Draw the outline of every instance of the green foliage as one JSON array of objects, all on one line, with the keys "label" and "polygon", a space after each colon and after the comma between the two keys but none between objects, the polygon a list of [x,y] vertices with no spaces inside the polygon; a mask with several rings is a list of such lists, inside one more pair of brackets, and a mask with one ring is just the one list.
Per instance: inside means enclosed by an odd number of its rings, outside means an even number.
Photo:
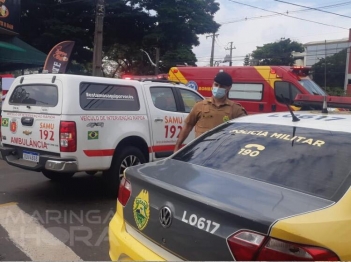
[{"label": "green foliage", "polygon": [[178,46],[177,49],[168,51],[165,52],[162,58],[163,59],[161,64],[166,70],[173,66],[177,64],[184,64],[185,61],[188,65],[196,66],[195,61],[196,63],[196,58],[195,56],[189,47],[185,46]]},{"label": "green foliage", "polygon": [[326,63],[326,86],[333,88],[344,86],[345,77],[346,57],[346,49],[345,49],[331,56],[326,57],[326,59],[322,59],[317,63],[312,66],[312,73],[314,81],[321,86],[325,86],[325,61]]},{"label": "green foliage", "polygon": [[219,9],[219,4],[214,2],[214,0],[161,0],[134,0],[130,2],[134,5],[139,5],[144,8],[149,12],[153,11],[155,14],[156,25],[148,36],[148,40],[154,44],[161,44],[165,41],[165,45],[173,45],[171,46],[185,45],[190,46],[199,44],[197,34],[203,34],[218,31],[219,25],[213,21],[213,16]]},{"label": "green foliage", "polygon": [[345,93],[344,88],[340,87],[327,87],[327,94],[331,96],[345,96]]},{"label": "green foliage", "polygon": [[257,47],[257,49],[253,51],[251,55],[254,59],[258,61],[258,65],[283,65],[290,66],[294,64],[294,59],[292,55],[292,51],[300,52],[304,51],[302,44],[295,41],[291,41],[288,37],[288,39],[283,39],[277,42],[271,43],[266,44],[261,47]]},{"label": "green foliage", "polygon": [[[194,64],[196,59],[191,47],[199,44],[198,35],[217,31],[220,25],[213,21],[213,16],[219,9],[219,4],[212,0],[131,0],[105,0],[106,6],[105,10],[103,47],[104,57],[109,61],[115,61],[116,71],[124,70],[138,74],[154,73],[154,68],[140,48],[146,50],[150,55],[153,61],[155,60],[155,47],[160,48],[160,58],[163,62],[160,72],[167,72],[170,67],[180,63]],[[91,70],[95,25],[95,7],[96,1],[92,0],[79,1],[67,0],[27,0],[22,2],[22,8],[20,35],[23,40],[47,54],[55,44],[69,39],[75,41],[75,46],[71,56],[71,61],[66,72],[90,74]]]},{"label": "green foliage", "polygon": [[[70,59],[84,66],[92,61],[92,49],[94,25],[93,21],[94,13],[94,6],[93,1],[82,1],[70,4],[61,4],[56,0],[27,0],[21,2],[21,7],[22,13],[21,17],[20,36],[23,40],[32,45],[43,52],[48,53],[54,45],[65,40],[71,40],[75,41],[75,46]],[[68,69],[72,66],[70,64]]]}]

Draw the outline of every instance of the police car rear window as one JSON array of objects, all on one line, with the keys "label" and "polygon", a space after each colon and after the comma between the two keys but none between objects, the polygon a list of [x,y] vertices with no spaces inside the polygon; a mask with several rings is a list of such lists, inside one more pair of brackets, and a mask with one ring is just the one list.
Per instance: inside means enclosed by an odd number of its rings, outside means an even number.
[{"label": "police car rear window", "polygon": [[136,89],[132,86],[112,85],[107,84],[91,83],[80,83],[80,105],[82,109],[87,110],[115,111],[140,111],[140,106],[139,101]]},{"label": "police car rear window", "polygon": [[55,107],[58,102],[58,91],[57,86],[51,85],[40,85],[36,84],[34,85],[22,85],[15,87],[15,88],[9,100],[9,104],[16,105],[34,105],[44,107]]},{"label": "police car rear window", "polygon": [[182,161],[202,166],[269,183],[323,198],[335,201],[340,199],[351,185],[350,173],[351,169],[351,133],[329,131],[296,127],[247,123],[232,123],[217,128],[211,131],[205,136],[178,153],[173,158]]}]

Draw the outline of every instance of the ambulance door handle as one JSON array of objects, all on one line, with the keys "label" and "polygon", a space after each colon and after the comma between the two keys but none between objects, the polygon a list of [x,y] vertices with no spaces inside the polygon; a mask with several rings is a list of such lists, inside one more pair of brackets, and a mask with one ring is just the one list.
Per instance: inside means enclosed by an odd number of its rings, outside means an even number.
[{"label": "ambulance door handle", "polygon": [[25,126],[33,126],[34,120],[34,118],[32,117],[22,117],[21,120],[22,125]]},{"label": "ambulance door handle", "polygon": [[163,119],[161,118],[155,118],[154,121],[157,122],[163,122]]}]

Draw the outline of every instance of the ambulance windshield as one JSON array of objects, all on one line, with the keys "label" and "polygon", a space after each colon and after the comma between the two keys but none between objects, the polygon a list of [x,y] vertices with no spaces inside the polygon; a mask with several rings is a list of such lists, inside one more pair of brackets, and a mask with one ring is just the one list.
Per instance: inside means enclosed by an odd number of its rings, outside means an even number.
[{"label": "ambulance windshield", "polygon": [[302,79],[298,82],[311,94],[318,95],[326,95],[325,93],[315,82],[308,78],[300,78]]}]

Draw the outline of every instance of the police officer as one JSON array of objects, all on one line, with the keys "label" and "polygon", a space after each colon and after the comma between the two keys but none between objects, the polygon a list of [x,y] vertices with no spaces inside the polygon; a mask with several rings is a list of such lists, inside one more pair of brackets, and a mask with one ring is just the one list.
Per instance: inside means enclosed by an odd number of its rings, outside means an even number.
[{"label": "police officer", "polygon": [[220,72],[215,76],[212,91],[212,97],[195,104],[192,110],[184,121],[185,123],[179,135],[175,148],[175,152],[179,149],[195,125],[195,137],[199,136],[205,132],[231,119],[247,115],[246,110],[239,104],[228,99],[228,94],[232,86],[232,78],[227,72]]}]

